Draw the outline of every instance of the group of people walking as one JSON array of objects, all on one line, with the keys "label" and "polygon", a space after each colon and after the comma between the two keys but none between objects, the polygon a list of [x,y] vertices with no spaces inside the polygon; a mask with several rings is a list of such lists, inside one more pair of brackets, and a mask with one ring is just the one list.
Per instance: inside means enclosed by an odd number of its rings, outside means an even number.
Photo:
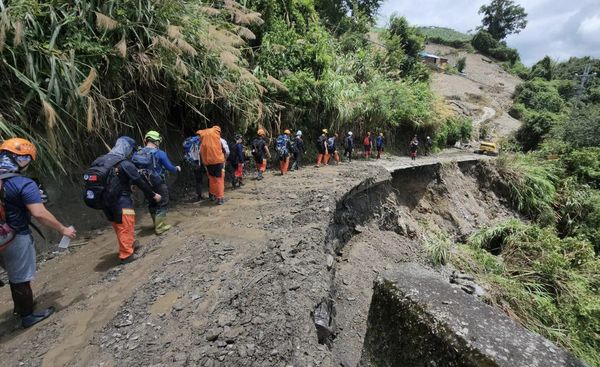
[{"label": "group of people walking", "polygon": [[[142,246],[135,238],[135,214],[133,196],[134,190],[140,190],[148,201],[148,208],[157,236],[172,228],[166,221],[169,193],[166,177],[167,172],[176,173],[182,170],[181,166],[174,165],[161,147],[164,138],[156,131],[148,131],[145,135],[141,149],[133,138],[126,136],[119,137],[110,151],[94,160],[84,174],[85,189],[83,199],[88,206],[102,211],[114,230],[117,238],[119,261],[124,264],[134,261],[140,257]],[[22,326],[27,328],[50,316],[55,311],[52,307],[39,311],[34,311],[33,294],[30,283],[36,273],[36,253],[31,230],[31,218],[69,238],[75,238],[77,233],[73,227],[67,227],[55,218],[45,207],[43,192],[35,181],[22,175],[36,158],[37,152],[35,145],[26,139],[15,138],[4,141],[0,146],[0,263],[7,273],[14,305],[14,312],[21,317]],[[184,160],[192,170],[195,182],[195,189],[198,201],[208,199],[218,205],[225,204],[225,189],[226,163],[231,166],[231,182],[233,189],[244,185],[244,170],[246,159],[244,140],[241,134],[235,135],[231,149],[226,140],[221,137],[221,130],[218,125],[206,129],[198,130],[195,135],[187,138],[183,144]],[[302,167],[306,151],[302,131],[292,132],[287,129],[274,139],[273,147],[278,161],[280,174],[285,175],[289,169],[297,170]],[[265,129],[259,128],[249,146],[250,154],[256,165],[256,180],[262,180],[271,155]],[[329,133],[326,128],[316,140],[317,159],[316,167],[329,164],[332,158],[336,165],[340,163],[338,135]],[[384,151],[385,142],[383,132],[374,139],[369,131],[363,139],[364,158],[370,158],[375,147],[378,160]],[[349,163],[352,159],[355,146],[353,133],[349,130],[344,139],[344,157]],[[411,157],[415,160],[419,142],[416,135],[410,142]],[[203,195],[203,178],[206,174],[208,178],[208,198]],[[426,145],[431,147],[431,139],[427,137]]]}]

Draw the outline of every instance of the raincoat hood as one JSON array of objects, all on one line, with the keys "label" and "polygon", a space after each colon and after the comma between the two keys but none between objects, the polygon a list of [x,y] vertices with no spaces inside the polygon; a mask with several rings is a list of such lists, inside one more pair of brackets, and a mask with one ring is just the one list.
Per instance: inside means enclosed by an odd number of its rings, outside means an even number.
[{"label": "raincoat hood", "polygon": [[125,158],[129,157],[133,152],[136,145],[134,139],[127,136],[123,136],[118,138],[114,146],[110,152],[112,154]]}]

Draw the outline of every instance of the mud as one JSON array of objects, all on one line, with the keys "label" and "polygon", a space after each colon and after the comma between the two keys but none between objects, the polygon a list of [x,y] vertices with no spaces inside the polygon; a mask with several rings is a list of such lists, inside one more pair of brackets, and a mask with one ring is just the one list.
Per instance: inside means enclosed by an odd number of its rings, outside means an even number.
[{"label": "mud", "polygon": [[478,157],[457,150],[414,161],[396,157],[376,162],[359,161],[334,167],[306,168],[283,177],[269,173],[264,181],[249,180],[241,189],[226,192],[228,200],[224,206],[181,202],[168,216],[174,228],[161,237],[154,236],[148,219],[141,209],[138,235],[145,247],[145,257],[125,266],[117,266],[115,238],[112,232],[106,229],[90,233],[86,244],[42,264],[33,288],[40,306],[58,305],[58,313],[48,320],[28,330],[18,329],[7,289],[1,289],[0,358],[8,365],[37,366],[289,366],[355,366],[359,360],[365,334],[373,281],[378,275],[396,264],[409,261],[429,265],[423,244],[433,229],[449,233],[455,239],[461,239],[479,226],[514,216],[503,204],[488,180],[487,163],[477,161]]}]

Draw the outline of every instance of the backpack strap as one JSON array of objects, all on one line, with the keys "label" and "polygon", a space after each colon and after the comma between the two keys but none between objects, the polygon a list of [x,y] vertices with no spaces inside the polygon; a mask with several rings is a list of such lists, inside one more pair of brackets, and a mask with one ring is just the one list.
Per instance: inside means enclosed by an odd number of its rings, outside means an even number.
[{"label": "backpack strap", "polygon": [[18,173],[10,172],[12,173],[8,173],[0,174],[0,180],[4,180],[5,179],[14,177],[18,176],[22,176]]}]

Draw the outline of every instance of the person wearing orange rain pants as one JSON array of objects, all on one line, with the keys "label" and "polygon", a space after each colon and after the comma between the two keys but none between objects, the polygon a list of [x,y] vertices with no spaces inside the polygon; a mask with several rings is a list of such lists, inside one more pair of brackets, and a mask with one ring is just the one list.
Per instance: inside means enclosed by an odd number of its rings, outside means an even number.
[{"label": "person wearing orange rain pants", "polygon": [[320,167],[322,162],[326,165],[327,165],[327,161],[326,163],[325,159],[328,153],[327,146],[327,135],[328,131],[327,129],[323,129],[321,134],[318,138],[316,142],[317,153],[317,159],[316,166],[314,166],[318,168]]},{"label": "person wearing orange rain pants", "polygon": [[270,152],[264,139],[266,133],[263,128],[259,128],[257,132],[258,137],[252,141],[252,155],[255,161],[257,169],[257,175],[256,179],[261,181],[264,177],[263,174],[266,170],[267,163],[267,159],[271,158]]},{"label": "person wearing orange rain pants", "polygon": [[132,184],[142,190],[148,201],[160,202],[162,198],[158,193],[153,192],[149,184],[140,174],[137,169],[129,159],[136,145],[134,140],[129,137],[125,136],[117,139],[116,143],[112,150],[107,154],[97,159],[91,166],[99,165],[106,161],[118,162],[115,166],[118,185],[117,189],[120,193],[116,205],[104,210],[107,219],[112,222],[112,226],[116,234],[119,247],[119,259],[122,264],[128,263],[139,258],[138,251],[140,247],[139,243],[135,240],[135,214],[132,197]]},{"label": "person wearing orange rain pants", "polygon": [[276,141],[276,150],[278,154],[279,161],[279,165],[281,176],[288,172],[290,158],[290,154],[292,150],[291,142],[290,141],[290,137],[291,133],[289,129],[286,129],[283,134],[278,137]]},{"label": "person wearing orange rain pants", "polygon": [[327,152],[325,155],[325,165],[328,165],[330,159],[332,155],[333,157],[336,165],[340,163],[340,159],[337,147],[337,140],[338,136],[339,135],[335,134],[334,135],[328,138],[327,141]]},{"label": "person wearing orange rain pants", "polygon": [[225,169],[225,161],[226,159],[221,139],[221,130],[219,126],[214,126],[211,128],[196,131],[196,134],[200,136],[202,140],[200,148],[200,154],[203,164],[206,168],[209,182],[209,198],[214,201],[218,205],[224,205]]}]

